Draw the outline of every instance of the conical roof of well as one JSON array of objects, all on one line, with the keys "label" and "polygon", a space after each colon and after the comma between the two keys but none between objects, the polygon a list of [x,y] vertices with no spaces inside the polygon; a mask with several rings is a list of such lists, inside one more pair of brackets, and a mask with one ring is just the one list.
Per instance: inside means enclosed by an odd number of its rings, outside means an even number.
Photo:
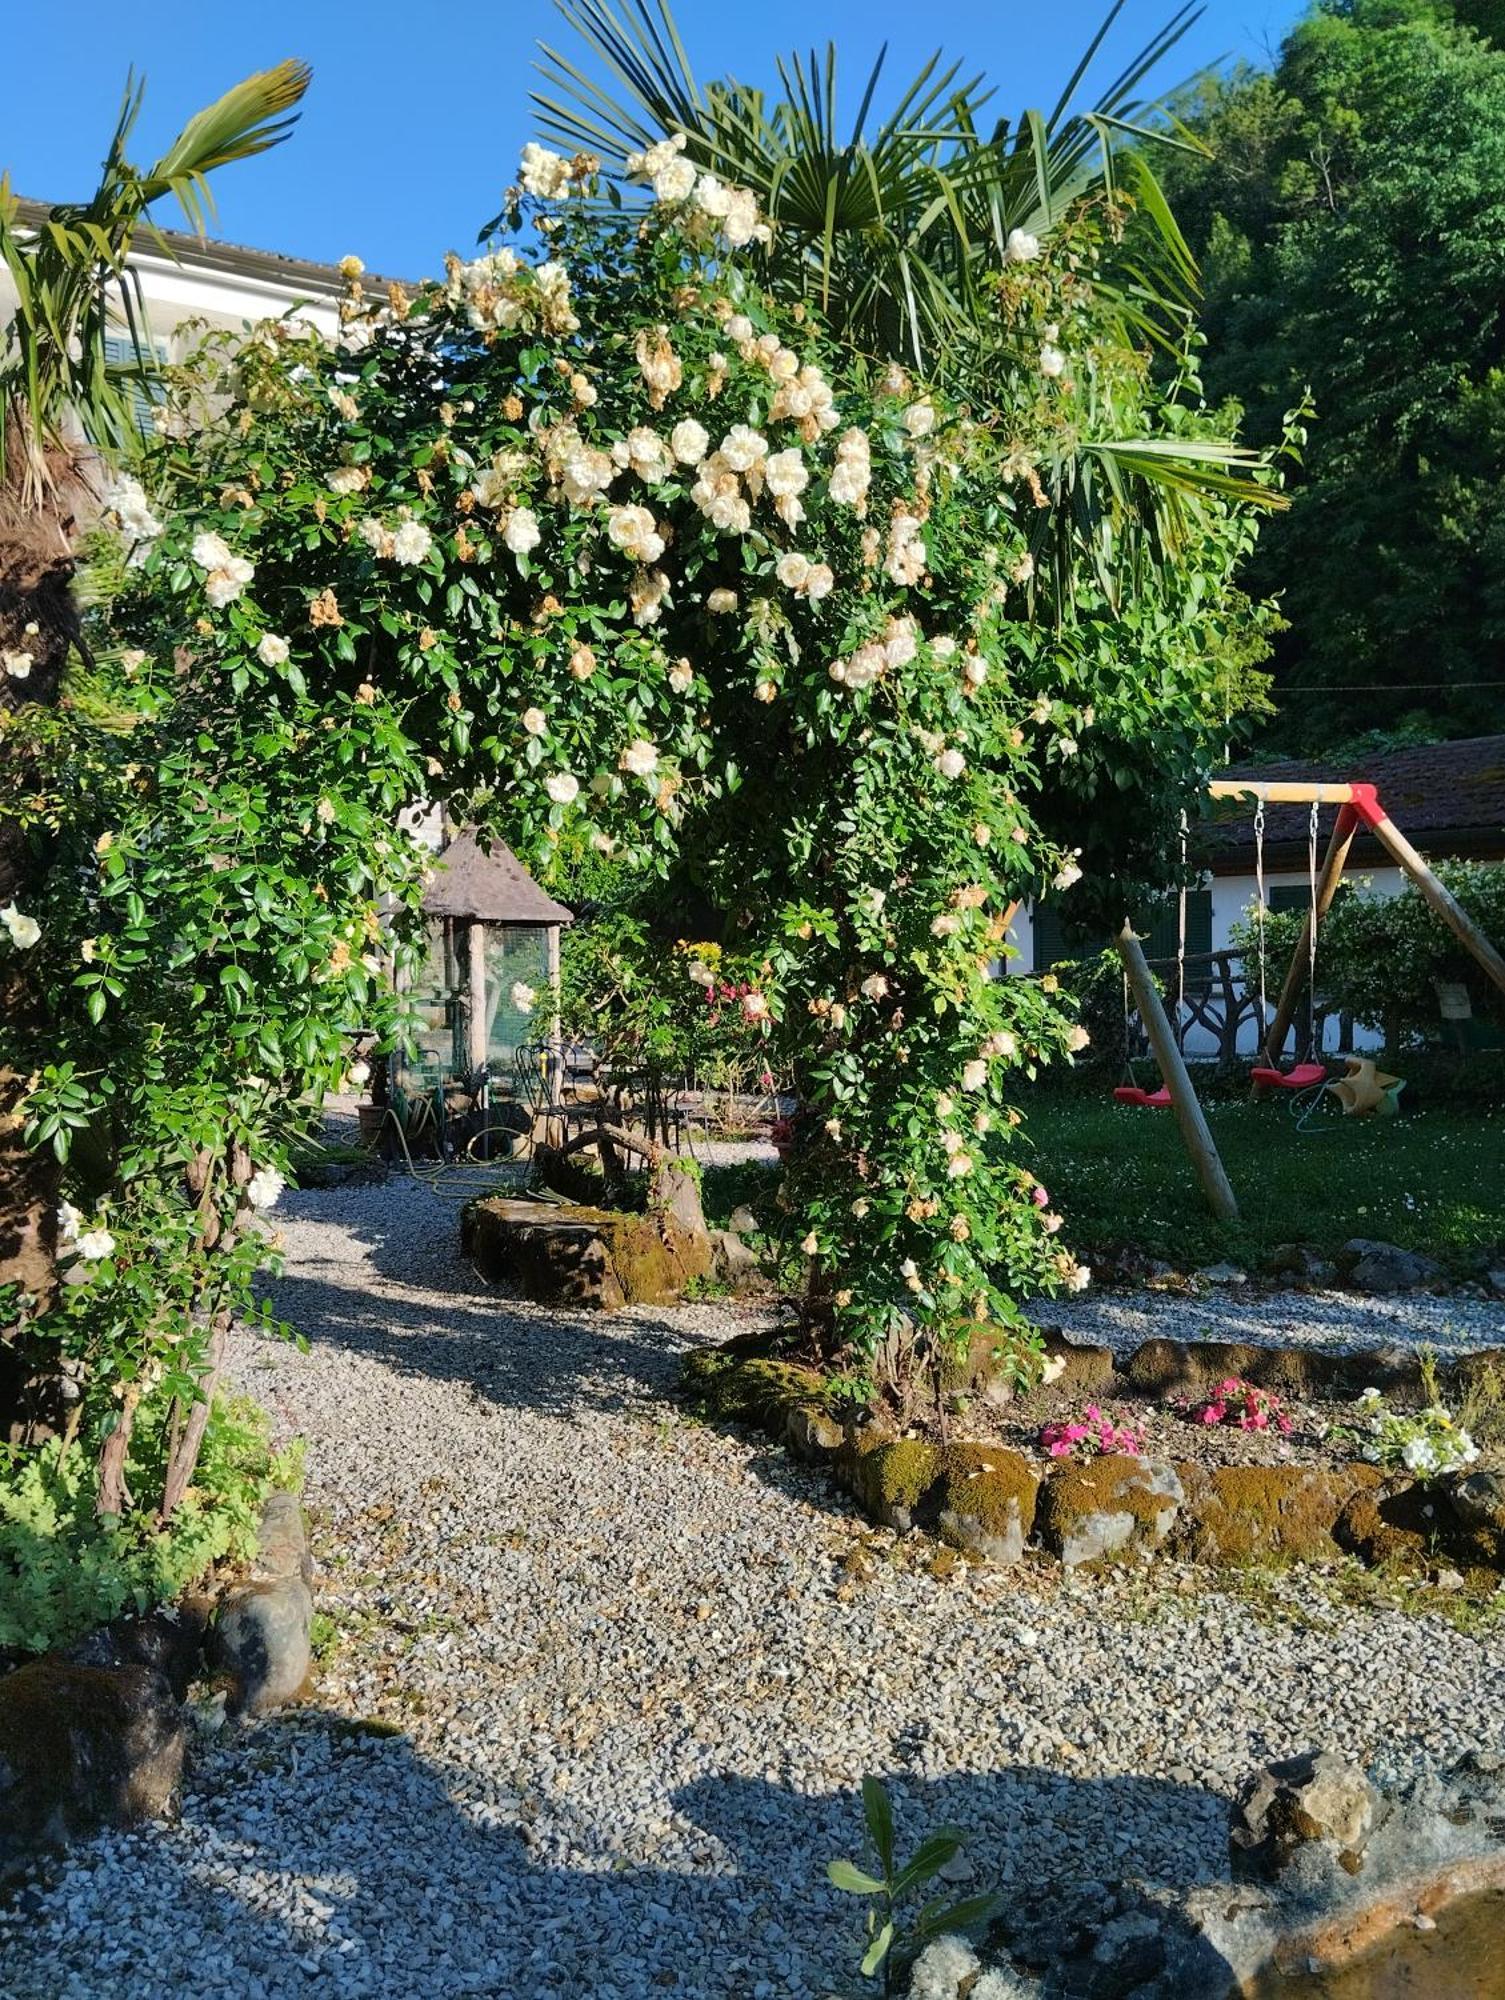
[{"label": "conical roof of well", "polygon": [[492,923],[518,925],[558,925],[571,923],[573,913],[546,894],[507,847],[498,841],[483,849],[473,828],[460,833],[434,860],[432,877],[425,891],[422,908],[430,916],[479,919]]}]

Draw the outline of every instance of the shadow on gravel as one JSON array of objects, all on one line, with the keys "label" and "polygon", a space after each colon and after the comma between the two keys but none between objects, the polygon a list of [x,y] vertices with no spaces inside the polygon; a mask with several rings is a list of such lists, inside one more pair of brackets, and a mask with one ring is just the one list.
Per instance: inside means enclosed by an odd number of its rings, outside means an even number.
[{"label": "shadow on gravel", "polygon": [[[595,2000],[654,2000],[666,1993],[706,2000],[793,1999],[867,1989],[851,1979],[862,1948],[863,1903],[826,1883],[827,1860],[862,1856],[862,1808],[855,1788],[807,1798],[769,1779],[711,1774],[681,1787],[666,1810],[675,1852],[655,1866],[618,1809],[561,1787],[550,1798],[508,1792],[500,1772],[487,1782],[420,1756],[406,1738],[371,1735],[344,1718],[305,1708],[258,1727],[202,1773],[191,1821],[104,1838],[75,1852],[54,1900],[33,1887],[0,1916],[0,1987],[10,2000],[178,2000],[189,1964],[194,1992],[245,2000],[293,2000],[317,1993],[402,2000],[475,1994],[517,2000],[588,1994]],[[1196,1786],[1130,1777],[1076,1779],[1022,1766],[929,1780],[902,1769],[886,1775],[903,1854],[944,1823],[972,1832],[974,1877],[954,1893],[1003,1890],[997,1940],[1034,1964],[1090,1939],[1127,1904],[1108,1884],[1130,1870],[1147,1881],[1217,1880],[1221,1865],[1185,1875],[1188,1854],[1221,1864],[1226,1806]],[[1043,1998],[1128,1993],[1109,1962],[1085,1985],[1057,1964]],[[1217,1982],[1152,1990],[1208,2000]],[[43,1933],[66,1908],[62,1943],[43,1945]]]}]

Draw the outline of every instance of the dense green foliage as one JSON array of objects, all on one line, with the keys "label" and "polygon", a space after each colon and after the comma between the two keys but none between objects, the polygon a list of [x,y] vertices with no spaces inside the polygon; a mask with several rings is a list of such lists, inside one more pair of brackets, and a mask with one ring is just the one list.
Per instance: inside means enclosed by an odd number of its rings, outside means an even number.
[{"label": "dense green foliage", "polygon": [[[1222,742],[1228,656],[1261,621],[1229,581],[1254,535],[1248,506],[1195,475],[1228,457],[1186,371],[1162,389],[1093,288],[1123,216],[1088,200],[998,280],[990,408],[979,413],[849,353],[763,287],[757,210],[664,145],[643,169],[657,201],[621,219],[577,199],[592,169],[533,151],[524,166],[547,256],[500,246],[412,296],[366,297],[354,270],[338,345],[284,321],[180,386],[150,478],[153,516],[128,492],[114,510],[128,555],[101,638],[100,698],[30,722],[49,782],[22,811],[57,858],[13,948],[46,1000],[31,1131],[66,1156],[73,1203],[63,1303],[36,1324],[80,1370],[85,1441],[100,1446],[133,1408],[189,1391],[268,1246],[250,1214],[274,1203],[301,1104],[339,1081],[356,1027],[396,1035],[388,974],[409,948],[425,858],[397,824],[425,796],[493,827],[541,874],[592,851],[661,881],[674,919],[694,898],[746,987],[740,1010],[794,1074],[808,1114],[790,1188],[812,1274],[859,1352],[907,1326],[922,1358],[986,1314],[1014,1320],[1016,1293],[1084,1281],[1009,1144],[1008,1081],[1081,1045],[1066,996],[991,976],[1011,905],[1046,885],[1121,896],[1126,878],[1158,870],[1177,814]],[[1174,546],[1142,533],[1144,491],[1175,489]],[[1083,505],[1084,467],[1112,464],[1126,454]]]},{"label": "dense green foliage", "polygon": [[1378,726],[1431,738],[1499,727],[1505,612],[1505,53],[1426,0],[1352,0],[1320,7],[1289,36],[1271,73],[1244,68],[1202,87],[1181,110],[1213,156],[1168,155],[1162,168],[1179,218],[1204,267],[1208,393],[1238,399],[1258,437],[1311,387],[1316,413],[1291,510],[1272,526],[1249,573],[1256,590],[1279,588],[1291,628],[1279,651],[1279,741],[1314,752]]},{"label": "dense green foliage", "polygon": [[[0,1446],[0,1648],[34,1652],[66,1643],[109,1619],[177,1597],[215,1562],[243,1560],[253,1551],[262,1506],[272,1489],[298,1485],[302,1466],[297,1452],[272,1452],[263,1414],[249,1403],[217,1403],[192,1487],[167,1528],[159,1533],[145,1513],[101,1521],[95,1509],[96,1466],[92,1452],[57,1439],[32,1450]],[[167,1455],[160,1405],[134,1430],[128,1474],[143,1494],[160,1491]]]}]

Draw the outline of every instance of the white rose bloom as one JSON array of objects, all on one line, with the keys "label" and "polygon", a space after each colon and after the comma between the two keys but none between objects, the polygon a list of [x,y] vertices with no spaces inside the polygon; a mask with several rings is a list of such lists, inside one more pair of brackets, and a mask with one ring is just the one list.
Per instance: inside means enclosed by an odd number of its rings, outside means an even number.
[{"label": "white rose bloom", "polygon": [[984,684],[988,675],[988,667],[986,662],[978,656],[972,655],[966,659],[963,670],[964,677],[969,686],[976,688]]},{"label": "white rose bloom", "polygon": [[935,760],[935,768],[941,776],[949,780],[956,780],[962,776],[966,768],[965,759],[960,751],[953,748],[947,748]]},{"label": "white rose bloom", "polygon": [[983,1088],[987,1080],[988,1070],[986,1061],[976,1057],[965,1064],[962,1073],[962,1087],[964,1091],[974,1092]]},{"label": "white rose bloom", "polygon": [[571,187],[569,162],[560,155],[531,142],[524,146],[521,156],[519,178],[524,191],[538,198],[555,200],[567,198]]},{"label": "white rose bloom", "polygon": [[8,651],[0,655],[7,675],[17,680],[24,680],[29,677],[34,663],[33,656],[29,651],[20,650]]},{"label": "white rose bloom", "polygon": [[1040,254],[1040,243],[1038,237],[1020,228],[1014,228],[1006,238],[1006,258],[1012,262],[1026,262],[1035,260]]},{"label": "white rose bloom", "polygon": [[356,1089],[362,1089],[371,1077],[370,1065],[363,1059],[358,1059],[351,1064],[347,1073],[347,1080]]},{"label": "white rose bloom", "polygon": [[656,200],[667,205],[676,205],[688,199],[695,189],[698,171],[689,160],[674,159],[653,176],[652,184]]},{"label": "white rose bloom", "polygon": [[800,590],[808,577],[811,566],[807,557],[795,551],[788,551],[780,558],[776,568],[776,574],[780,583],[792,590]]},{"label": "white rose bloom", "polygon": [[1072,1292],[1083,1292],[1091,1283],[1091,1269],[1085,1265],[1075,1264],[1066,1278],[1067,1289]]},{"label": "white rose bloom", "polygon": [[933,431],[936,420],[936,413],[933,406],[925,401],[910,405],[904,412],[904,422],[907,433],[913,439],[922,439]]},{"label": "white rose bloom", "polygon": [[334,469],[328,476],[327,484],[332,491],[341,495],[349,495],[363,490],[369,476],[363,467],[344,465]]},{"label": "white rose bloom", "polygon": [[257,1211],[268,1211],[276,1205],[285,1187],[285,1178],[275,1167],[262,1167],[255,1172],[246,1186],[246,1197]]},{"label": "white rose bloom", "polygon": [[677,693],[687,693],[694,685],[694,670],[689,660],[681,658],[670,668],[668,679],[670,687]]},{"label": "white rose bloom", "polygon": [[275,667],[286,663],[290,655],[289,642],[282,636],[267,632],[261,638],[257,647],[257,656],[263,664],[269,667]]},{"label": "white rose bloom", "polygon": [[535,705],[525,710],[521,719],[524,731],[531,736],[541,737],[547,733],[547,718],[544,712]]},{"label": "white rose bloom", "polygon": [[538,545],[541,539],[541,530],[536,514],[529,508],[520,506],[509,512],[503,532],[503,539],[507,547],[515,554],[526,554]]},{"label": "white rose bloom", "polygon": [[116,1240],[109,1230],[98,1228],[79,1234],[76,1239],[76,1248],[80,1257],[88,1262],[100,1261],[112,1255],[116,1246]]},{"label": "white rose bloom", "polygon": [[709,435],[704,426],[694,419],[684,419],[675,425],[670,435],[670,448],[675,459],[685,465],[698,465],[705,457],[710,445]]},{"label": "white rose bloom", "polygon": [[535,989],[522,981],[515,981],[510,990],[510,998],[513,1009],[521,1014],[528,1014],[532,1012],[537,997]]},{"label": "white rose bloom", "polygon": [[739,605],[736,591],[724,588],[716,588],[709,593],[706,600],[706,609],[714,615],[725,615],[735,611]]},{"label": "white rose bloom", "polygon": [[66,1244],[77,1243],[83,1214],[72,1204],[65,1200],[59,1204],[56,1212],[59,1240]]},{"label": "white rose bloom", "polygon": [[1063,892],[1069,889],[1082,878],[1082,871],[1075,861],[1068,860],[1055,875],[1053,885],[1056,890]]},{"label": "white rose bloom", "polygon": [[970,1156],[964,1152],[956,1151],[951,1153],[947,1167],[948,1178],[963,1178],[972,1171],[973,1163]]},{"label": "white rose bloom", "polygon": [[777,684],[771,680],[761,680],[755,686],[754,691],[755,699],[764,704],[770,704],[776,700],[778,691]]},{"label": "white rose bloom", "polygon": [[550,799],[557,804],[567,805],[573,802],[579,794],[579,782],[573,774],[567,771],[552,773],[545,781],[545,789]]},{"label": "white rose bloom", "polygon": [[799,447],[790,447],[768,456],[763,468],[763,479],[768,492],[776,498],[796,495],[804,491],[809,483],[809,473]]},{"label": "white rose bloom", "polygon": [[718,178],[710,174],[702,174],[695,187],[695,203],[703,213],[717,220],[726,216],[732,204],[732,193]]},{"label": "white rose bloom", "polygon": [[651,512],[641,505],[616,506],[610,511],[607,530],[609,540],[631,558],[643,564],[654,562],[664,552],[665,544]]},{"label": "white rose bloom", "polygon": [[14,901],[0,911],[0,922],[8,933],[13,946],[18,950],[26,950],[35,946],[41,937],[40,926],[34,918],[21,912]]},{"label": "white rose bloom", "polygon": [[665,443],[650,427],[640,426],[631,430],[624,441],[628,456],[627,461],[633,471],[645,481],[654,482],[667,478],[671,470],[671,451]]},{"label": "white rose bloom", "polygon": [[205,581],[205,596],[212,608],[219,609],[238,599],[255,574],[254,565],[242,558],[232,556],[226,566],[210,572]]},{"label": "white rose bloom", "polygon": [[754,329],[751,321],[746,315],[736,314],[727,320],[725,330],[728,338],[739,345],[752,341],[754,337]]},{"label": "white rose bloom", "polygon": [[875,1002],[885,997],[889,991],[889,983],[886,977],[880,973],[874,973],[862,982],[860,990],[864,997]]},{"label": "white rose bloom", "polygon": [[232,552],[221,536],[215,532],[206,530],[199,533],[192,543],[190,552],[192,561],[199,567],[207,572],[226,568],[231,560]]},{"label": "white rose bloom", "polygon": [[808,1256],[815,1256],[819,1251],[819,1241],[815,1232],[811,1231],[802,1239],[800,1247],[802,1252]]},{"label": "white rose bloom", "polygon": [[424,524],[414,521],[405,521],[394,533],[392,543],[392,555],[394,560],[403,566],[412,566],[424,561],[431,552],[433,540],[430,530]]},{"label": "white rose bloom", "polygon": [[573,505],[589,506],[610,485],[618,470],[608,453],[580,445],[566,457],[561,467],[561,482],[565,496]]},{"label": "white rose bloom", "polygon": [[1074,1024],[1068,1031],[1065,1039],[1067,1048],[1073,1052],[1078,1052],[1088,1046],[1090,1039],[1090,1035],[1087,1029],[1079,1024]]},{"label": "white rose bloom", "polygon": [[750,426],[740,424],[733,427],[721,442],[720,455],[731,469],[742,472],[761,466],[768,457],[767,440]]},{"label": "white rose bloom", "polygon": [[834,587],[835,575],[829,565],[822,563],[812,564],[806,576],[803,588],[804,594],[810,601],[819,602],[828,596]]},{"label": "white rose bloom", "polygon": [[657,768],[658,754],[656,746],[649,740],[639,738],[624,748],[619,759],[620,768],[635,776],[644,777],[652,775]]},{"label": "white rose bloom", "polygon": [[1051,343],[1046,343],[1040,350],[1039,364],[1042,374],[1051,379],[1060,377],[1064,372],[1066,365],[1066,357],[1062,350]]}]

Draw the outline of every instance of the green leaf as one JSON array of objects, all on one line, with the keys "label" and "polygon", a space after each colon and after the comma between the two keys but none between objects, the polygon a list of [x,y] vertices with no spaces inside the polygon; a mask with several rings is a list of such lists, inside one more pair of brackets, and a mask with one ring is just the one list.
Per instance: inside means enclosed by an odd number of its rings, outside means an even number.
[{"label": "green leaf", "polygon": [[885,1789],[877,1779],[871,1776],[864,1776],[862,1787],[864,1814],[869,1834],[887,1877],[893,1873],[894,1841],[894,1830],[891,1806]]},{"label": "green leaf", "polygon": [[883,1925],[870,1945],[861,1962],[861,1971],[864,1976],[870,1978],[874,1976],[886,1957],[895,1936],[895,1927],[891,1919]]},{"label": "green leaf", "polygon": [[827,1863],[827,1876],[833,1886],[847,1892],[860,1895],[880,1894],[884,1886],[882,1882],[869,1875],[848,1860],[838,1859]]}]

